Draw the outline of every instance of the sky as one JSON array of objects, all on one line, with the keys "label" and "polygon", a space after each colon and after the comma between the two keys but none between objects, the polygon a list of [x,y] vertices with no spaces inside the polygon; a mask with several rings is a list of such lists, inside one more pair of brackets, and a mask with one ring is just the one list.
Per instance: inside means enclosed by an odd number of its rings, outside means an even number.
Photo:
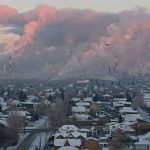
[{"label": "sky", "polygon": [[[111,73],[112,76],[115,76],[119,73],[127,72],[129,74],[150,74],[150,4],[150,0],[0,0],[0,77],[8,75],[18,78],[48,78],[57,79],[82,77],[86,78],[103,77]],[[11,68],[9,70],[9,59],[11,55]]]},{"label": "sky", "polygon": [[150,10],[150,0],[0,0],[1,5],[2,4],[6,4],[15,8],[21,12],[26,11],[30,10],[28,9],[32,9],[36,6],[40,4],[46,4],[51,5],[59,9],[62,8],[70,7],[74,8],[87,9],[92,9],[96,11],[100,11],[115,12],[132,9],[138,7],[144,7]]}]

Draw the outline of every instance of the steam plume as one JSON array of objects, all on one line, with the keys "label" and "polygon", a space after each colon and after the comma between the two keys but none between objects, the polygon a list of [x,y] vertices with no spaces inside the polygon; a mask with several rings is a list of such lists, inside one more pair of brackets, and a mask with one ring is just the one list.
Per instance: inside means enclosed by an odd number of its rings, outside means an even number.
[{"label": "steam plume", "polygon": [[100,76],[98,75],[108,73],[108,67],[114,67],[116,62],[116,55],[117,57],[117,70],[121,72],[124,71],[132,74],[138,73],[142,73],[144,74],[149,73],[150,67],[150,13],[143,9],[139,9],[122,12],[117,14],[109,13],[95,12],[91,10],[67,9],[56,10],[56,8],[46,5],[41,5],[30,11],[24,13],[20,13],[15,9],[4,5],[0,5],[0,40],[1,38],[0,47],[1,56],[5,57],[11,53],[17,56],[15,68],[17,75],[25,78],[30,77],[44,78],[47,77],[55,77],[59,78],[64,77],[81,76],[81,74],[87,77]]}]

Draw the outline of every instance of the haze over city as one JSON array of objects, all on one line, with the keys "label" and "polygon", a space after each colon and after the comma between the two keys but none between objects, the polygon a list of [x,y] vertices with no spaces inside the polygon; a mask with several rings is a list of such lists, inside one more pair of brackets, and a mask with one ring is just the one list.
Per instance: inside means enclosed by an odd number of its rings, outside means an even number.
[{"label": "haze over city", "polygon": [[0,60],[1,74],[3,74],[3,68],[5,64],[7,71],[8,59],[11,55],[12,63],[12,76],[27,78],[57,78],[78,77],[82,75],[86,75],[86,77],[90,77],[102,75],[105,75],[109,67],[110,67],[113,72],[117,59],[117,70],[121,72],[127,72],[130,74],[145,74],[149,73],[150,67],[150,39],[149,35],[150,25],[150,10],[149,6],[150,2],[147,0],[139,1],[135,0],[131,1],[124,1],[112,0],[110,3],[99,0],[92,1],[88,0],[82,2],[77,0],[55,1],[24,1],[22,2],[18,1],[4,0],[0,6]]},{"label": "haze over city", "polygon": [[150,150],[150,0],[0,0],[0,150]]}]

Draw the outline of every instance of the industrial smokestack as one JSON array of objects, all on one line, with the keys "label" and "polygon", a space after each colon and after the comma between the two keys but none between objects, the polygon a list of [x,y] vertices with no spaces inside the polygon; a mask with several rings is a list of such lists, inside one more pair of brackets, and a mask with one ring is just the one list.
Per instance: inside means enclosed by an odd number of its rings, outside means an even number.
[{"label": "industrial smokestack", "polygon": [[12,58],[13,57],[9,56],[9,63],[8,70],[10,76],[12,72]]},{"label": "industrial smokestack", "polygon": [[5,80],[6,77],[6,64],[4,64],[3,67],[3,76]]},{"label": "industrial smokestack", "polygon": [[117,70],[118,66],[118,60],[116,55],[115,64],[115,70]]},{"label": "industrial smokestack", "polygon": [[111,75],[111,67],[109,66],[108,74]]}]

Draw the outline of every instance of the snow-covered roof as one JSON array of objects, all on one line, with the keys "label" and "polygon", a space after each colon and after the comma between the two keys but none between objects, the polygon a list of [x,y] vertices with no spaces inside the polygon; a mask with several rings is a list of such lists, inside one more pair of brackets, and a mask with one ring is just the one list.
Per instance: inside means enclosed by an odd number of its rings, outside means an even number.
[{"label": "snow-covered roof", "polygon": [[89,83],[91,81],[87,80],[79,80],[77,81],[78,85],[80,83]]},{"label": "snow-covered roof", "polygon": [[53,91],[53,88],[51,88],[43,90],[46,92],[50,92]]},{"label": "snow-covered roof", "polygon": [[64,147],[61,147],[57,150],[80,150],[74,146],[62,146]]},{"label": "snow-covered roof", "polygon": [[106,95],[103,95],[103,97],[110,97],[112,96],[108,94],[104,94]]},{"label": "snow-covered roof", "polygon": [[8,124],[5,119],[0,119],[0,124],[4,125],[5,127],[9,125]]},{"label": "snow-covered roof", "polygon": [[71,131],[79,131],[79,127],[78,129],[75,125],[63,125],[61,128],[60,127],[58,131],[60,132]]},{"label": "snow-covered roof", "polygon": [[81,139],[68,139],[69,144],[72,146],[80,146],[82,142],[81,143]]},{"label": "snow-covered roof", "polygon": [[150,141],[142,140],[140,141],[135,143],[135,145],[150,145]]},{"label": "snow-covered roof", "polygon": [[90,132],[91,130],[86,128],[82,128],[81,127],[80,132]]},{"label": "snow-covered roof", "polygon": [[81,136],[84,138],[88,137],[87,136],[87,134],[86,133],[78,132],[58,132],[55,134],[55,138],[59,138],[57,137],[61,136],[65,138],[69,138],[72,137],[73,138],[77,138]]},{"label": "snow-covered roof", "polygon": [[141,115],[139,114],[126,114],[124,119],[126,120],[124,121],[137,121],[135,120],[141,117]]},{"label": "snow-covered roof", "polygon": [[90,102],[94,99],[91,97],[87,97],[83,99],[85,100],[83,101],[88,102]]},{"label": "snow-covered roof", "polygon": [[144,93],[144,99],[149,99],[150,101],[150,93]]},{"label": "snow-covered roof", "polygon": [[110,129],[111,131],[115,131],[119,129],[120,129],[127,132],[131,132],[136,131],[132,128],[131,128],[129,124],[120,123],[122,124],[118,123],[117,123],[115,124],[111,126],[110,125]]},{"label": "snow-covered roof", "polygon": [[86,137],[86,141],[91,140],[97,141],[98,143],[98,139],[92,137],[88,137],[87,139]]},{"label": "snow-covered roof", "polygon": [[88,102],[78,102],[77,101],[76,106],[90,106],[90,103]]},{"label": "snow-covered roof", "polygon": [[150,140],[150,132],[149,132],[143,136],[145,137],[145,138]]},{"label": "snow-covered roof", "polygon": [[114,104],[113,105],[117,107],[120,107],[118,106],[123,107],[125,105],[131,105],[131,102],[121,101],[116,101],[112,103]]},{"label": "snow-covered roof", "polygon": [[27,111],[9,111],[9,115],[16,115],[22,117],[26,117],[24,116],[31,114]]},{"label": "snow-covered roof", "polygon": [[75,114],[72,116],[76,118],[76,120],[78,120],[83,121],[88,119],[89,117],[89,115],[87,114]]},{"label": "snow-covered roof", "polygon": [[31,101],[37,99],[38,99],[38,97],[34,95],[31,95],[27,96],[30,102]]},{"label": "snow-covered roof", "polygon": [[76,102],[81,100],[80,99],[80,98],[75,97],[71,99],[73,100],[72,101]]},{"label": "snow-covered roof", "polygon": [[5,102],[3,98],[0,98],[0,105],[2,106],[2,110],[6,110],[8,107],[7,103]]},{"label": "snow-covered roof", "polygon": [[135,109],[134,111],[132,107],[123,107],[120,111],[120,113],[137,113],[137,111]]},{"label": "snow-covered roof", "polygon": [[79,113],[83,112],[87,112],[86,107],[80,106],[76,107],[72,107],[72,112],[77,113],[78,113],[81,112]]},{"label": "snow-covered roof", "polygon": [[2,97],[0,97],[0,104],[4,102],[4,98]]},{"label": "snow-covered roof", "polygon": [[19,104],[37,104],[35,102],[27,101],[25,102],[19,102]]},{"label": "snow-covered roof", "polygon": [[57,146],[64,146],[66,142],[66,139],[54,139],[54,145]]},{"label": "snow-covered roof", "polygon": [[140,136],[139,137],[139,141],[134,144],[137,145],[150,145],[150,132],[147,133],[147,134]]},{"label": "snow-covered roof", "polygon": [[100,137],[100,140],[107,140],[109,138],[107,137]]},{"label": "snow-covered roof", "polygon": [[127,98],[114,98],[114,101],[127,101]]}]

